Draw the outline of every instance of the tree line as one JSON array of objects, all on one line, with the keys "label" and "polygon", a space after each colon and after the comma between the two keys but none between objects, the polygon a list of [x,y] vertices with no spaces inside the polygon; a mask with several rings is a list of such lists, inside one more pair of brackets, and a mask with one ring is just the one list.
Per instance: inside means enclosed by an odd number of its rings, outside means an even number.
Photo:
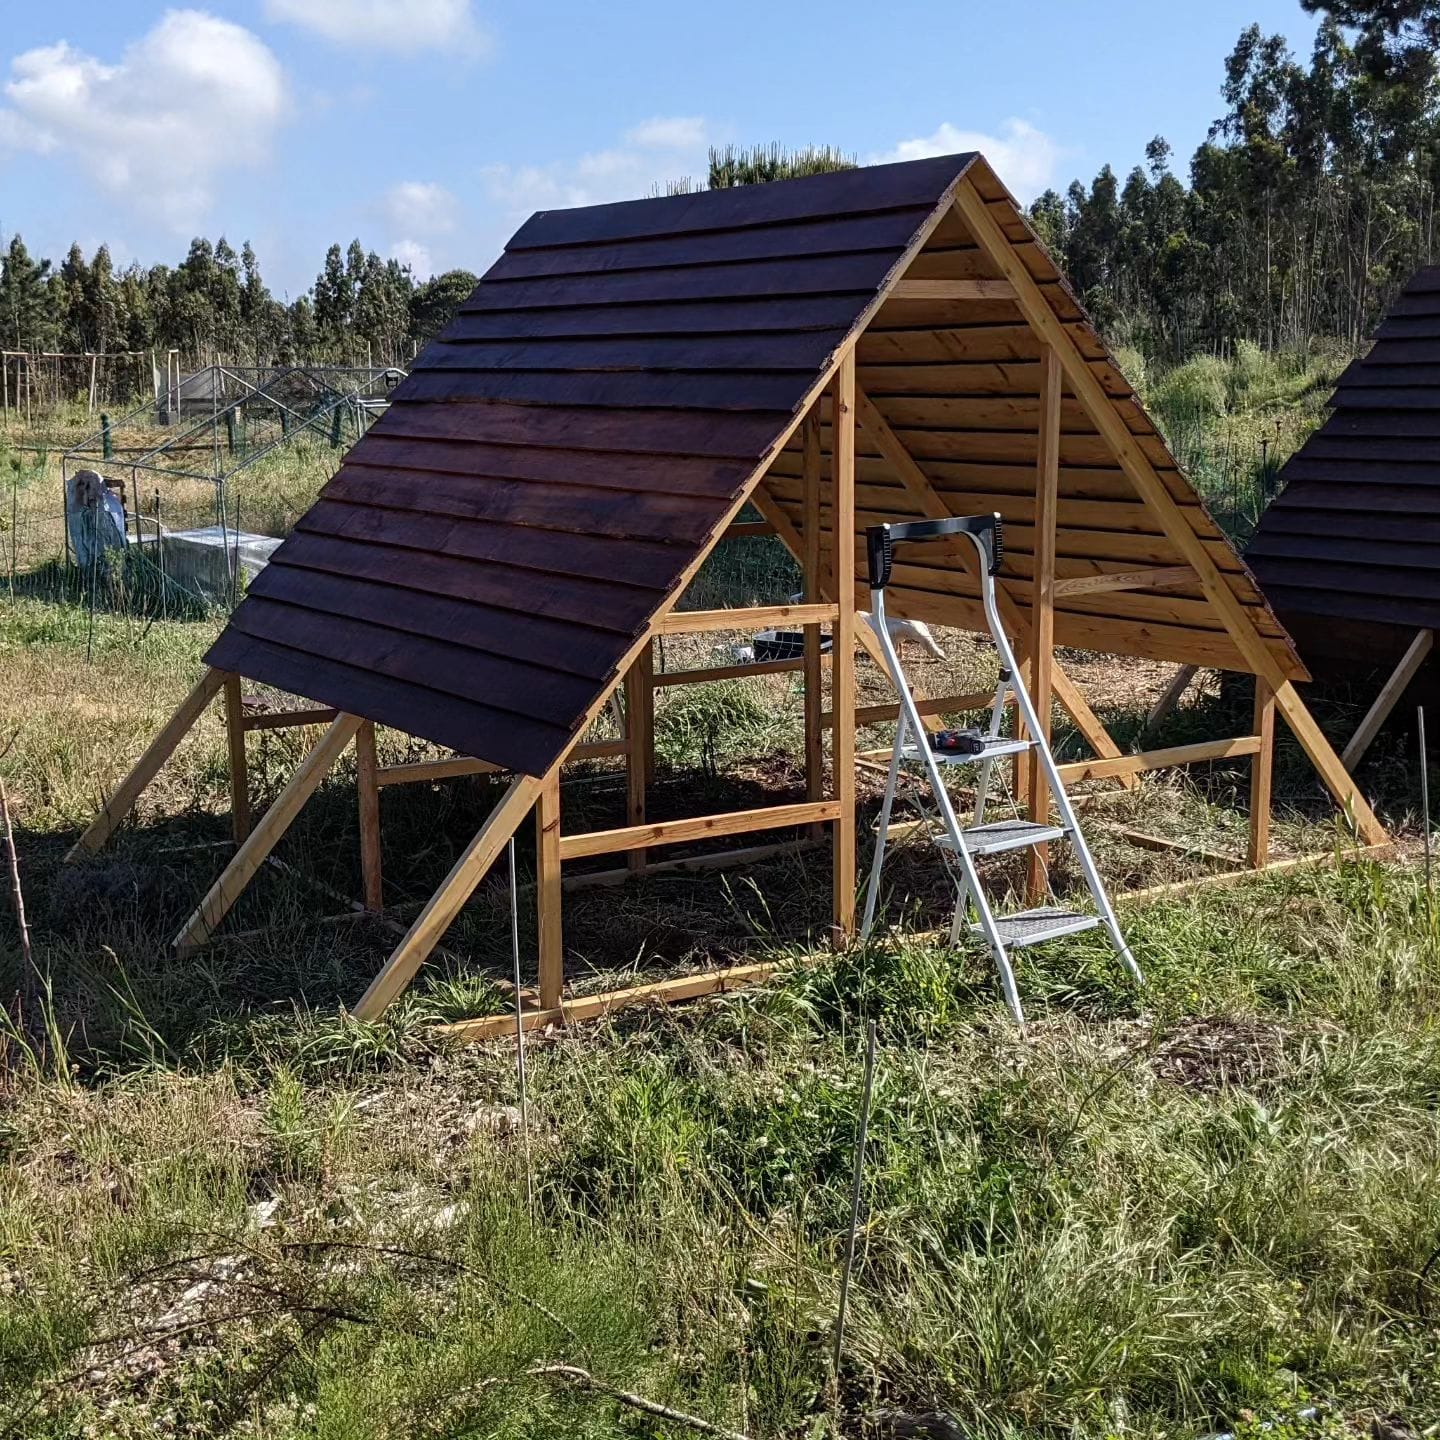
[{"label": "tree line", "polygon": [[266,285],[253,247],[246,241],[238,254],[226,239],[195,238],[179,265],[130,266],[117,271],[104,244],[88,258],[77,243],[57,267],[48,259],[32,257],[21,235],[15,234],[0,258],[0,349],[94,353],[177,349],[192,362],[218,356],[235,363],[261,364],[323,362],[403,364],[444,325],[477,283],[474,274],[457,269],[417,283],[409,267],[366,251],[358,240],[330,247],[312,288],[290,304],[276,298]]}]

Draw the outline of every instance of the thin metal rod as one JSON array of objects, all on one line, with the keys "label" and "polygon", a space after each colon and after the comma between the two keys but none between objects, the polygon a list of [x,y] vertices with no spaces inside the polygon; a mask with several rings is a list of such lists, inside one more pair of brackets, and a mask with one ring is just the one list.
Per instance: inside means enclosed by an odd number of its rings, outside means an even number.
[{"label": "thin metal rod", "polygon": [[867,1143],[877,1045],[876,1023],[873,1019],[868,1022],[866,1062],[852,1181],[850,1222],[842,1271],[840,1291],[832,1351],[832,1375],[838,1376],[860,1215],[863,1175]]},{"label": "thin metal rod", "polygon": [[527,1205],[533,1212],[534,1202],[534,1187],[528,1111],[528,1094],[523,1017],[519,930],[518,895],[515,840],[513,835],[508,844],[509,888],[517,1054],[517,1068],[520,1118],[526,1171]]}]

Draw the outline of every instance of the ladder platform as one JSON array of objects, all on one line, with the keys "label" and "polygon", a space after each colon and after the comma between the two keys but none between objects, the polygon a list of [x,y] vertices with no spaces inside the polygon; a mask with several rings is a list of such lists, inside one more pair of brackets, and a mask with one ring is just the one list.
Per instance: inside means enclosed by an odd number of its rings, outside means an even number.
[{"label": "ladder platform", "polygon": [[[1006,737],[986,738],[984,750],[971,754],[932,751],[934,758],[942,765],[971,765],[1006,756],[1016,755],[1033,748],[1033,740]],[[902,752],[902,759],[908,764],[919,764],[923,762],[923,754],[920,749],[912,744],[907,744]]]},{"label": "ladder platform", "polygon": [[[971,855],[982,856],[1038,845],[1065,838],[1067,831],[1064,827],[1015,818],[985,823],[962,830],[965,845]],[[954,849],[954,843],[947,834],[938,838],[936,843],[943,848]]]},{"label": "ladder platform", "polygon": [[[1003,945],[1012,948],[1019,948],[1097,928],[1101,924],[1100,916],[1058,907],[1043,907],[994,917],[994,922]],[[970,924],[969,929],[972,934],[983,937],[985,933],[979,924]]]}]

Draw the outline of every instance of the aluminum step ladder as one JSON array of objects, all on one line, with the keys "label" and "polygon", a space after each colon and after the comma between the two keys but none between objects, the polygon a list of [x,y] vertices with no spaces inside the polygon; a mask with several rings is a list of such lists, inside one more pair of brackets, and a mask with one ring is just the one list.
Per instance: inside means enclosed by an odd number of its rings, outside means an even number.
[{"label": "aluminum step ladder", "polygon": [[[1127,971],[1138,984],[1144,979],[1123,935],[1026,690],[1018,677],[1018,668],[996,604],[995,581],[1004,555],[1000,514],[870,526],[866,533],[873,626],[901,705],[867,888],[861,938],[868,937],[874,925],[892,813],[902,769],[922,771],[932,792],[942,828],[935,838],[956,882],[957,902],[949,943],[958,945],[973,906],[975,921],[968,924],[968,933],[983,937],[991,948],[1008,1008],[1019,1025],[1025,1022],[1009,952],[1103,926]],[[1000,660],[1000,676],[986,733],[978,738],[975,754],[934,750],[906,680],[886,621],[885,590],[891,579],[895,546],[964,536],[976,547],[984,614]],[[975,861],[980,857],[1052,842],[1067,841],[1073,846],[1094,905],[1094,912],[1055,905],[996,914],[981,887]],[[1050,823],[1049,817],[985,820],[993,762],[1030,750],[1047,775],[1060,823]],[[956,765],[976,766],[976,801],[972,824],[962,827],[942,778],[945,770]],[[1009,697],[1014,699],[1026,739],[1001,734]]]}]

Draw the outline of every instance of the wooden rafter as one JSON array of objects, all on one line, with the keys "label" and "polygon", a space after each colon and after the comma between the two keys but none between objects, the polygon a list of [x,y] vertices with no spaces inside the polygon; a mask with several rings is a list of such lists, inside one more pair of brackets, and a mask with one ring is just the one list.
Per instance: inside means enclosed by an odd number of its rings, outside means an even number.
[{"label": "wooden rafter", "polygon": [[1016,301],[1034,331],[1055,349],[1073,392],[1180,556],[1194,568],[1205,594],[1247,665],[1274,688],[1276,705],[1326,785],[1368,845],[1386,843],[1388,835],[1305,706],[1271,645],[1261,636],[1209,552],[1174,499],[1079,350],[1071,331],[1057,316],[972,183],[967,178],[956,189],[953,205],[976,241],[1016,289]]}]

